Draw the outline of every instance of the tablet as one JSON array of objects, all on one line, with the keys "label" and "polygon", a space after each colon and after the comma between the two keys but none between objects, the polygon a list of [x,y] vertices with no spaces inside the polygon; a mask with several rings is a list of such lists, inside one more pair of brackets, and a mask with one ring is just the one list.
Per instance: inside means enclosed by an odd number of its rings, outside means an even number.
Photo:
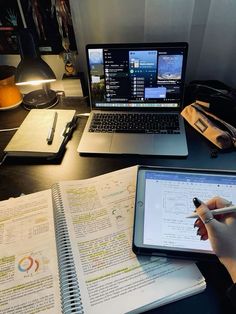
[{"label": "tablet", "polygon": [[196,218],[185,218],[195,210],[192,200],[194,196],[204,201],[218,195],[231,201],[236,205],[236,175],[232,172],[198,170],[139,166],[138,170],[135,204],[133,240],[133,251],[137,254],[152,255],[196,260],[203,259],[217,259],[211,248],[209,240],[201,241],[197,234],[197,228],[193,227]]}]

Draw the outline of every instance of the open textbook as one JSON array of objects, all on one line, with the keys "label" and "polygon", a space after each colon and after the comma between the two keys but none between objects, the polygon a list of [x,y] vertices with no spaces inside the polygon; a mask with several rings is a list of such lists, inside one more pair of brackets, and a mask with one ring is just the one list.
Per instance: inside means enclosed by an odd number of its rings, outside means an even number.
[{"label": "open textbook", "polygon": [[66,181],[56,184],[51,189],[0,202],[0,313],[91,313],[102,314],[111,313],[111,308],[113,314],[132,312],[137,313],[204,291],[206,285],[203,277],[194,262],[148,257],[137,257],[132,251],[132,235],[134,203],[137,167],[132,167],[89,179],[74,181]]}]

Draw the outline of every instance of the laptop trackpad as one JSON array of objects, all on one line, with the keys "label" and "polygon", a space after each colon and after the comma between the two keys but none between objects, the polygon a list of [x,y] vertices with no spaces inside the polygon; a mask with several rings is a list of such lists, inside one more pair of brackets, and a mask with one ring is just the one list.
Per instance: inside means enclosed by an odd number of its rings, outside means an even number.
[{"label": "laptop trackpad", "polygon": [[151,134],[126,134],[114,133],[113,136],[111,145],[110,150],[111,153],[136,154],[143,154],[141,155],[149,154],[153,153],[153,135]]}]

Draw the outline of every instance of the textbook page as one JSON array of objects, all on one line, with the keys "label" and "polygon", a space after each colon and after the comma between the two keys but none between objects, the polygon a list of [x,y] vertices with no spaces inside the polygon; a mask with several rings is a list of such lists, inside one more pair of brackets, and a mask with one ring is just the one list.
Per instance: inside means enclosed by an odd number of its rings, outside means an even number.
[{"label": "textbook page", "polygon": [[205,281],[197,267],[193,262],[169,260],[155,257],[137,257],[132,251],[132,233],[137,167],[132,167],[90,179],[75,181],[60,182],[61,199],[64,205],[65,214],[73,252],[83,305],[86,313],[106,314],[111,312],[115,314],[124,313],[138,309],[143,310],[164,304],[204,290],[205,286]]},{"label": "textbook page", "polygon": [[24,314],[31,313],[45,313],[50,314],[61,313],[59,287],[58,270],[54,227],[51,190],[36,193],[15,198],[0,202],[0,314],[20,313]]}]

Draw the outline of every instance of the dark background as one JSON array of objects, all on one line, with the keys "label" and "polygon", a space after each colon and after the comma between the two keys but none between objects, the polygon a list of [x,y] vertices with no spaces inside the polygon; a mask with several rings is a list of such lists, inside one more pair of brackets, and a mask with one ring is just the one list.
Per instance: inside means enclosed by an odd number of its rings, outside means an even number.
[{"label": "dark background", "polygon": [[[29,28],[33,35],[37,46],[42,54],[59,54],[65,51],[62,44],[62,38],[59,29],[57,20],[55,7],[51,8],[51,0],[20,0],[21,6],[27,28]],[[16,34],[17,36],[17,30],[24,27],[24,21],[22,19],[18,5],[17,0],[1,1],[0,2],[0,54],[19,54]],[[69,47],[71,51],[77,51],[73,27],[71,18],[67,20],[68,34],[70,45]],[[33,11],[36,12],[38,23],[40,25],[38,34],[33,15]],[[68,9],[70,14],[70,9],[69,0],[61,1]],[[10,14],[14,15],[17,23],[9,21]],[[63,37],[66,37],[65,29],[63,26]]]}]

